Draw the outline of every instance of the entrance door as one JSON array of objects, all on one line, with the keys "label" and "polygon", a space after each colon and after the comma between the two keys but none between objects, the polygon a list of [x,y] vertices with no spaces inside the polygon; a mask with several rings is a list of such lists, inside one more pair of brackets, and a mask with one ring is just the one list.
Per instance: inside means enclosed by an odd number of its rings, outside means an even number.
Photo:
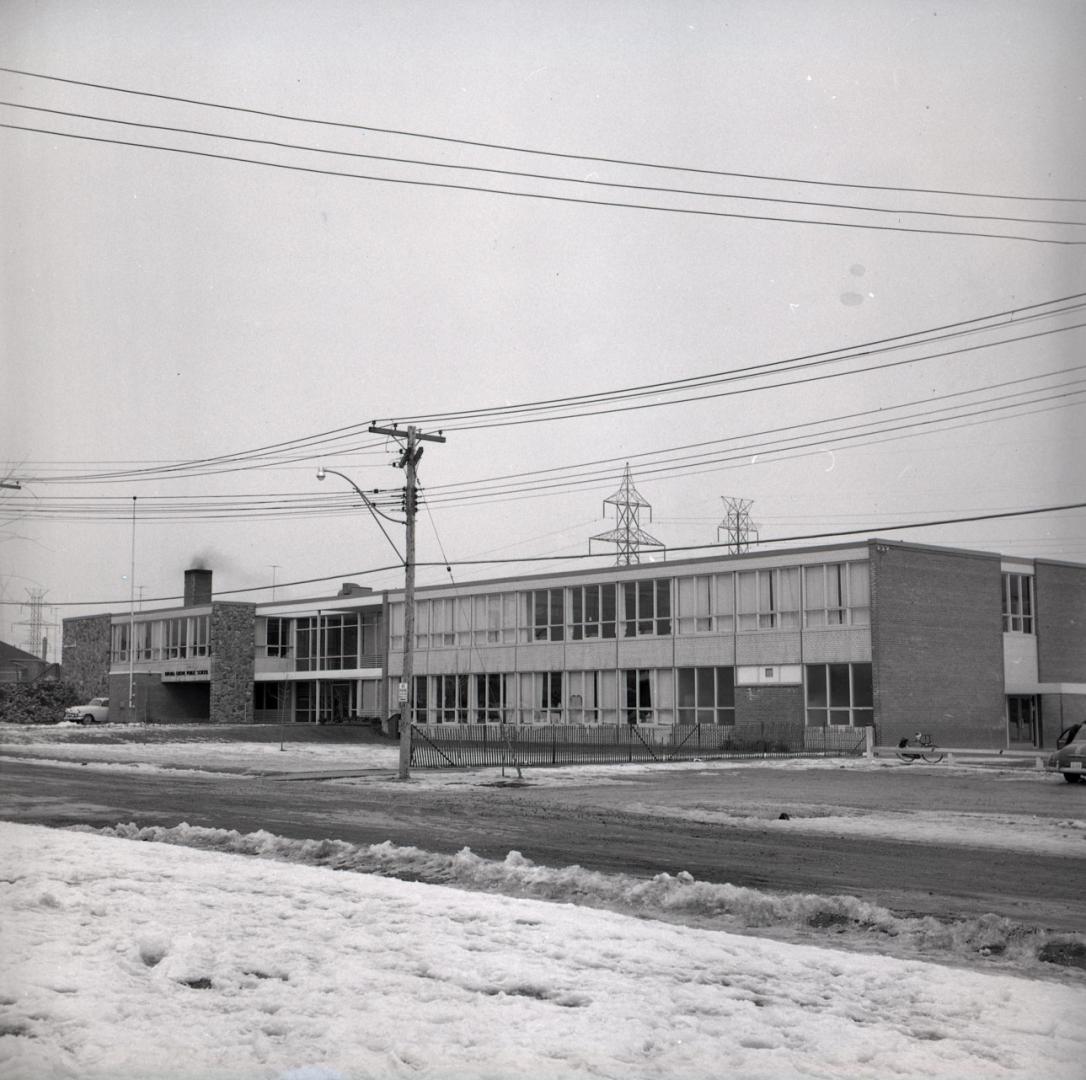
[{"label": "entrance door", "polygon": [[1011,746],[1021,746],[1036,747],[1040,745],[1041,728],[1039,699],[1034,695],[1008,695],[1007,703],[1008,737]]}]

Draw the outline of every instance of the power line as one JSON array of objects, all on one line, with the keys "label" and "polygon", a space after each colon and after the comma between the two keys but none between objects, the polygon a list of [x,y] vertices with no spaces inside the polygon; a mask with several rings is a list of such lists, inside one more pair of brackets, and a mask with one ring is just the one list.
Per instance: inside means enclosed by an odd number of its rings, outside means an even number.
[{"label": "power line", "polygon": [[[690,463],[681,472],[675,469],[676,461],[642,469],[642,474],[658,479],[664,476],[676,477],[717,470],[722,466],[735,462],[750,463],[753,449],[758,452],[752,456],[786,460],[826,452],[828,436],[834,436],[834,444],[839,450],[841,443],[850,442],[860,445],[871,445],[908,438],[910,429],[931,426],[942,422],[945,426],[934,429],[943,432],[1008,418],[989,416],[963,423],[964,418],[998,411],[992,408],[941,420],[921,420],[849,435],[822,432],[814,433],[808,441],[788,446],[743,447],[729,453]],[[569,491],[574,487],[597,486],[603,482],[603,476],[598,474],[571,478],[551,484],[530,484],[478,493],[460,492],[435,500],[436,505],[459,506],[482,502],[506,501],[515,497],[539,497]],[[1032,410],[1022,415],[1030,415],[1069,405]],[[899,433],[881,438],[870,438],[889,431]]]},{"label": "power line", "polygon": [[539,192],[526,192],[477,184],[459,184],[433,180],[411,179],[304,166],[171,146],[81,134],[27,125],[6,123],[0,123],[0,128],[101,144],[151,150],[308,174],[422,188],[460,191],[550,202],[725,219],[754,221],[896,233],[1003,240],[1062,246],[1086,246],[1086,240],[1059,239],[1016,234],[826,220],[685,207],[677,207],[610,199],[596,199]]},{"label": "power line", "polygon": [[[562,398],[549,399],[487,409],[427,415],[413,418],[413,422],[438,425],[458,417],[517,415],[521,412],[565,405],[600,404],[607,401],[667,393],[670,387],[678,391],[728,383],[774,373],[781,369],[797,370],[887,353],[940,340],[1002,328],[998,323],[990,327],[977,324],[1014,317],[1015,325],[1081,310],[1086,293],[1079,293],[1044,302],[883,339],[705,375]],[[26,481],[44,483],[75,482],[101,482],[187,476],[198,477],[224,472],[243,471],[236,462],[256,461],[250,468],[266,467],[261,457],[291,447],[303,451],[321,446],[324,457],[329,453],[328,446],[344,433],[359,434],[365,425],[357,424],[239,452],[156,467],[98,473],[23,477]],[[973,347],[836,373],[840,375],[857,374],[1011,343],[1081,328],[1081,323],[1034,334],[1002,339]],[[548,420],[573,418],[702,400],[701,395],[674,401],[658,401],[617,409],[575,413],[541,418]],[[801,379],[704,396],[704,399],[776,388],[813,380]],[[371,443],[338,450],[342,453],[375,449]],[[290,463],[314,460],[316,454],[284,459]],[[462,425],[454,430],[478,429],[490,425]]]},{"label": "power line", "polygon": [[[1002,519],[1009,519],[1086,508],[1085,501],[1011,511],[912,522],[905,524],[876,526],[770,538],[758,541],[760,546],[881,533]],[[571,555],[545,555],[480,559],[445,559],[440,562],[416,562],[418,567],[447,569],[454,566],[495,565],[560,562],[611,557],[612,553],[589,555],[583,553]],[[346,571],[319,577],[276,583],[279,589],[370,575],[402,569],[398,564],[369,569]],[[118,600],[98,600],[94,601],[53,601],[52,607],[111,606],[122,602]],[[702,544],[670,548],[669,553],[719,550],[726,544]],[[266,585],[228,590],[216,590],[217,596],[236,595],[267,591],[272,587]],[[181,599],[177,595],[144,599],[146,603],[166,602]],[[17,602],[0,600],[0,605],[9,605]],[[869,538],[877,543],[878,535]]]},{"label": "power line", "polygon": [[[1005,413],[1074,397],[1079,400],[1086,390],[1054,391],[1082,386],[1086,380],[1080,379],[1025,391],[1036,396],[1023,400],[1023,391],[933,410],[933,403],[979,392],[975,389],[813,421],[645,452],[632,457],[651,459],[640,466],[643,474],[658,479],[714,470],[733,462],[747,463],[752,456],[782,460],[811,455],[796,451],[839,452],[843,444],[868,445],[1010,418]],[[426,505],[457,506],[570,493],[576,488],[611,482],[616,458],[436,486],[427,490]],[[147,498],[143,516],[152,520],[221,520],[304,517],[309,519],[353,512],[357,507],[336,497],[271,493],[267,496],[226,502],[231,496],[168,496]],[[85,521],[119,520],[128,516],[124,498],[108,496],[72,496],[65,498],[39,498],[22,503],[16,496],[8,502],[20,517]],[[798,428],[814,429],[822,425],[921,406],[925,409],[920,414],[799,433]],[[1052,376],[1048,375],[1011,380],[982,389],[992,390]],[[398,504],[399,493],[395,491],[377,498],[378,503],[392,508]],[[781,435],[785,439],[753,443],[749,440]],[[1066,406],[1056,404],[1046,409],[1031,409],[1026,415]],[[729,444],[739,444],[729,451],[709,450]]]},{"label": "power line", "polygon": [[263,146],[279,149],[469,173],[477,173],[602,188],[733,200],[897,216],[928,217],[956,220],[1080,227],[1086,227],[1086,222],[1074,220],[889,207],[830,202],[766,195],[711,191],[543,173],[344,150],[276,140],[214,132],[201,129],[131,120],[0,100],[0,106],[93,122]]},{"label": "power line", "polygon": [[[1043,337],[1085,327],[1086,322],[1067,327],[1004,339],[994,342],[931,353],[916,357],[841,371],[813,375],[750,387],[744,387],[671,400],[626,405],[523,419],[499,420],[486,423],[447,426],[445,430],[459,431],[470,430],[483,430],[559,420],[586,418],[619,413],[735,396],[767,390],[778,389],[905,366],[929,360],[968,354],[979,350]],[[804,367],[821,366],[817,365],[797,365],[797,369]],[[723,378],[721,382],[738,381]]]},{"label": "power line", "polygon": [[[1052,300],[890,337],[796,356],[774,361],[761,362],[738,368],[683,378],[636,385],[624,388],[509,405],[412,416],[414,422],[450,424],[461,419],[512,415],[561,406],[572,407],[715,385],[758,375],[773,374],[780,369],[796,370],[891,352],[1023,324],[1079,311],[1086,305],[1086,293],[1078,293]],[[1006,343],[1001,340],[991,344],[996,345]],[[1010,319],[1009,324],[996,321]]]},{"label": "power line", "polygon": [[575,161],[617,165],[740,179],[862,190],[1049,203],[1084,203],[1086,198],[1070,197],[1017,195],[891,185],[861,184],[807,179],[777,175],[711,169],[567,152],[550,151],[512,145],[325,119],[231,105],[207,100],[140,90],[1,66],[0,72],[31,78],[123,94],[287,121],[486,149]]},{"label": "power line", "polygon": [[[871,409],[857,411],[799,424],[790,424],[718,439],[707,440],[654,450],[579,463],[575,466],[559,466],[482,478],[472,481],[460,481],[432,487],[431,492],[446,494],[466,487],[470,488],[496,481],[506,483],[512,480],[532,477],[537,478],[556,473],[566,473],[573,469],[583,469],[595,466],[612,466],[625,460],[650,457],[768,436],[804,428],[810,428],[874,415],[883,416],[886,412],[914,407],[922,407],[929,412],[935,403],[974,394],[1002,389],[1086,369],[1086,363],[1067,368],[924,398],[916,399]],[[1046,392],[1078,383],[1073,381],[1043,388]],[[839,428],[821,433],[831,438],[840,431],[854,430],[850,428]],[[993,401],[1004,400],[1014,395],[966,404],[986,404]],[[1022,392],[1037,393],[1042,388]]]}]

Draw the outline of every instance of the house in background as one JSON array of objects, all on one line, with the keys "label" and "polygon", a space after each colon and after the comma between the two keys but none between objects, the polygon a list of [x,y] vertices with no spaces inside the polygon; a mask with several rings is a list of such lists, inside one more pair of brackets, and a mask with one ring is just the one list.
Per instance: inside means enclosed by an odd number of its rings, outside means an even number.
[{"label": "house in background", "polygon": [[60,665],[42,659],[30,653],[4,642],[0,641],[0,683],[48,681],[57,681],[61,676]]}]

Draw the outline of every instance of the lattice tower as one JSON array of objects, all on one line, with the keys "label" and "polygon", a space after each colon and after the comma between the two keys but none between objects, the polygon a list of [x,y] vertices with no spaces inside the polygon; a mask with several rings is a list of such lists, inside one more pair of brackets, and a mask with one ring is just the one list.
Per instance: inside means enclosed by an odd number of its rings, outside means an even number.
[{"label": "lattice tower", "polygon": [[738,554],[748,550],[751,543],[758,543],[758,530],[751,520],[749,510],[753,504],[753,500],[723,496],[725,511],[724,518],[717,529],[717,542],[721,543],[721,533],[725,532],[728,554]]},{"label": "lattice tower", "polygon": [[617,548],[616,565],[640,565],[640,549],[645,548],[664,548],[663,543],[643,530],[640,525],[640,514],[643,509],[647,510],[651,522],[651,505],[635,488],[632,481],[630,467],[627,462],[620,489],[604,501],[604,515],[608,505],[615,506],[617,528],[590,538],[590,546],[592,540],[615,544]]}]

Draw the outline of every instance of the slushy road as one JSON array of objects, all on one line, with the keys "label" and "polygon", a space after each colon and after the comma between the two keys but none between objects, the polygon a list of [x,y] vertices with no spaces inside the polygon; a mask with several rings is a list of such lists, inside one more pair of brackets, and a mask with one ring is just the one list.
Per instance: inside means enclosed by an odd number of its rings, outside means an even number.
[{"label": "slushy road", "polygon": [[271,780],[233,775],[104,771],[32,762],[0,761],[0,819],[57,826],[84,824],[194,825],[250,832],[262,829],[290,838],[335,838],[362,845],[386,841],[450,854],[467,846],[479,856],[500,859],[513,849],[535,862],[555,867],[571,865],[641,876],[687,871],[697,879],[775,891],[854,895],[902,914],[930,914],[944,919],[994,913],[1037,928],[1081,931],[1086,922],[1086,863],[1081,859],[959,846],[910,843],[881,837],[789,835],[783,828],[748,822],[742,829],[668,816],[651,808],[756,808],[761,817],[817,812],[818,808],[938,808],[993,815],[993,829],[1000,813],[1082,816],[1082,792],[1068,785],[1001,781],[908,769],[879,774],[840,770],[793,772],[751,767],[725,773],[664,771],[633,774],[622,783],[563,786],[525,786],[429,787],[424,784]]}]

